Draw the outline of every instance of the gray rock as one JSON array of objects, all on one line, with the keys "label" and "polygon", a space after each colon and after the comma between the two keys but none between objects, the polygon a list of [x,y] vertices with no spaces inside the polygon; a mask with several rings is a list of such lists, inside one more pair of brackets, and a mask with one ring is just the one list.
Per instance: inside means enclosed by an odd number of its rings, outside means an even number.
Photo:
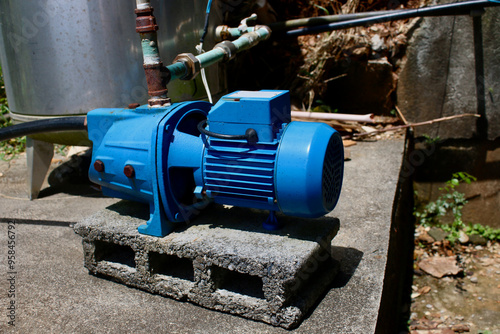
[{"label": "gray rock", "polygon": [[377,34],[371,38],[371,47],[373,51],[377,52],[382,51],[382,50],[385,46],[384,38],[382,38]]},{"label": "gray rock", "polygon": [[459,235],[458,239],[461,244],[465,244],[469,242],[469,238],[467,234],[466,235],[463,231],[459,231]]},{"label": "gray rock", "polygon": [[487,244],[487,240],[483,236],[475,234],[473,234],[469,236],[469,239],[470,243],[477,245],[483,245],[483,246]]},{"label": "gray rock", "polygon": [[428,235],[432,237],[435,241],[441,241],[445,239],[449,233],[448,233],[444,231],[440,228],[433,227],[428,231]]}]

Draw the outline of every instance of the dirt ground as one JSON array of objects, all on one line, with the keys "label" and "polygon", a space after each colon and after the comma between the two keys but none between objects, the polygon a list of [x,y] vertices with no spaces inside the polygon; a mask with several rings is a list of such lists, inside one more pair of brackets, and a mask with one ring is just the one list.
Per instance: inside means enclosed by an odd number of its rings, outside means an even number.
[{"label": "dirt ground", "polygon": [[500,243],[491,241],[484,245],[476,245],[472,244],[455,246],[453,253],[449,258],[455,257],[457,266],[462,270],[456,275],[446,275],[441,278],[434,277],[419,268],[419,262],[434,255],[430,255],[442,246],[437,241],[424,248],[416,246],[415,255],[415,276],[414,274],[410,327],[412,334],[463,333],[493,334],[500,333]]}]

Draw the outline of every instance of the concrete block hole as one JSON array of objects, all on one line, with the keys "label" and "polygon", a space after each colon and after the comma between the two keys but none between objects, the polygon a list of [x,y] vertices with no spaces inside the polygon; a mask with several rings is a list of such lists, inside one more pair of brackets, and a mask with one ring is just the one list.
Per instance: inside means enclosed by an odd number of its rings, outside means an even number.
[{"label": "concrete block hole", "polygon": [[132,268],[136,268],[135,257],[135,253],[131,247],[102,241],[99,240],[94,242],[95,248],[95,258],[97,262],[104,261],[112,262],[128,266]]},{"label": "concrete block hole", "polygon": [[256,298],[265,299],[263,288],[263,282],[261,277],[241,273],[216,266],[212,266],[211,269],[212,276],[211,277],[215,284],[216,289],[221,289],[240,294]]},{"label": "concrete block hole", "polygon": [[194,274],[193,263],[191,259],[178,257],[177,255],[162,254],[155,252],[149,252],[149,267],[152,275],[157,274],[169,276],[186,280],[194,282]]}]

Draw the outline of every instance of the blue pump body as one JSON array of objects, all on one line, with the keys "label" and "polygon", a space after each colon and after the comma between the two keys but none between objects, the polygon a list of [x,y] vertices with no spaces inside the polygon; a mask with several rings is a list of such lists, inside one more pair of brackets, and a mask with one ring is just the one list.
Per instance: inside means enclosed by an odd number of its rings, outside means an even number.
[{"label": "blue pump body", "polygon": [[[164,236],[173,231],[177,223],[188,220],[210,202],[282,212],[288,215],[313,218],[322,216],[334,209],[340,195],[343,173],[343,147],[340,135],[330,127],[322,123],[304,122],[291,122],[289,91],[240,91],[224,96],[215,106],[203,101],[178,103],[164,108],[150,108],[144,105],[135,109],[97,109],[89,112],[87,117],[89,138],[93,143],[93,163],[100,161],[105,169],[99,171],[91,166],[89,173],[90,179],[101,186],[106,195],[150,204],[150,220],[139,228],[139,232],[155,236]],[[258,138],[257,142],[235,139],[219,139],[201,134],[197,128],[198,123],[208,118],[208,131],[225,135],[242,135],[250,128],[256,131]],[[134,175],[125,176],[124,166],[133,167]]]}]

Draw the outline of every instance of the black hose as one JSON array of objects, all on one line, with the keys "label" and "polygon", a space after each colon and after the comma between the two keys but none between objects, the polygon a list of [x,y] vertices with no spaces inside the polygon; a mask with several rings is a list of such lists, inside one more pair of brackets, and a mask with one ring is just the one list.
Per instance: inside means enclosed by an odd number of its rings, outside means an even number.
[{"label": "black hose", "polygon": [[71,131],[86,130],[86,116],[75,116],[73,117],[63,117],[53,118],[28,122],[10,126],[0,129],[0,141],[8,140],[8,139],[30,135],[40,133],[62,131]]},{"label": "black hose", "polygon": [[270,23],[267,25],[271,30],[275,34],[279,33],[283,31],[287,31],[291,30],[295,28],[316,26],[329,24],[330,23],[348,21],[355,19],[357,19],[378,16],[385,14],[394,13],[394,10],[386,10],[382,11],[378,11],[364,12],[345,14],[329,15],[305,18],[294,19],[290,20]]},{"label": "black hose", "polygon": [[476,0],[474,1],[467,1],[426,7],[415,9],[398,10],[388,14],[384,14],[376,16],[350,20],[341,22],[336,22],[324,25],[314,26],[291,30],[285,32],[285,36],[299,36],[349,28],[391,21],[418,17],[435,16],[458,15],[469,15],[471,11],[484,9],[484,7],[499,6],[498,2],[487,0]]},{"label": "black hose", "polygon": [[197,128],[200,132],[201,133],[209,137],[218,138],[218,139],[235,140],[241,140],[245,139],[246,140],[250,143],[256,143],[258,140],[258,136],[256,130],[251,128],[247,129],[244,135],[230,135],[217,133],[209,131],[204,128],[207,122],[207,120],[202,120],[204,121],[199,122],[197,126]]}]

